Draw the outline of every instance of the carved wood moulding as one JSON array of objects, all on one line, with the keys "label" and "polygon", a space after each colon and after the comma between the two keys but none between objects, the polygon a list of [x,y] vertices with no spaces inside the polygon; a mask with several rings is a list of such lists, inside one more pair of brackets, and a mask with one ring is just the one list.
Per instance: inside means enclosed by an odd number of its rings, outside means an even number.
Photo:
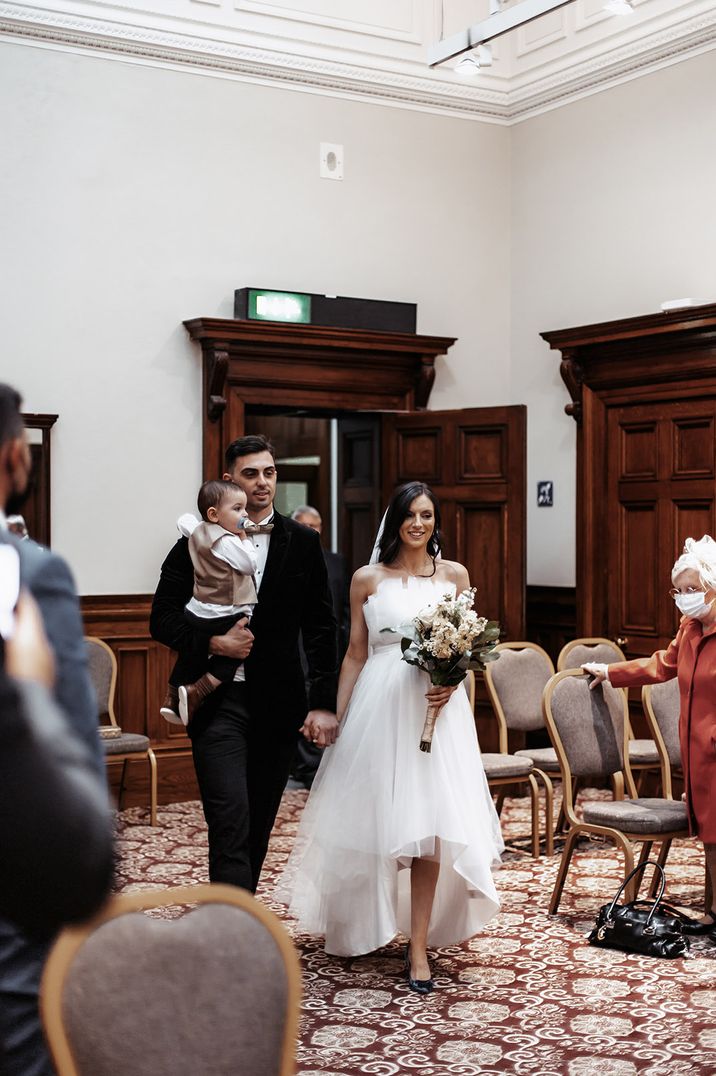
[{"label": "carved wood moulding", "polygon": [[564,409],[579,423],[582,418],[584,387],[602,396],[634,385],[649,384],[655,394],[660,387],[687,380],[694,382],[694,394],[709,381],[716,383],[716,303],[568,329],[540,333],[551,347],[561,352],[560,371],[572,401]]},{"label": "carved wood moulding", "polygon": [[297,406],[336,409],[413,410],[426,408],[435,375],[436,356],[446,353],[455,341],[451,338],[366,330],[207,318],[197,318],[183,322],[191,337],[201,344],[204,361],[206,415],[210,422],[216,422],[227,407],[227,386],[235,387],[246,404],[292,404]]}]

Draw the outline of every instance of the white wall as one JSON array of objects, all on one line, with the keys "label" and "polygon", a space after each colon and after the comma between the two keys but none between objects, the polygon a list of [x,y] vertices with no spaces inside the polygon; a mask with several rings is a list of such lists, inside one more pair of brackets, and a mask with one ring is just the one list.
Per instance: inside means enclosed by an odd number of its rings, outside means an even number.
[{"label": "white wall", "polygon": [[[562,411],[569,397],[559,375],[560,355],[539,339],[539,332],[658,311],[661,300],[689,296],[712,300],[716,299],[716,141],[714,137],[713,103],[716,98],[716,52],[711,52],[512,127],[512,347],[512,401],[528,404],[528,581],[533,584],[572,585],[575,580],[575,422]],[[536,482],[542,478],[555,480],[555,508],[536,508]]]},{"label": "white wall", "polygon": [[[162,69],[4,42],[0,46],[0,123],[4,156],[0,174],[0,243],[8,272],[0,290],[3,336],[2,377],[22,390],[27,411],[60,413],[53,434],[53,546],[72,563],[82,593],[139,593],[153,591],[162,557],[173,540],[176,515],[194,505],[201,464],[200,357],[181,324],[193,316],[232,316],[234,288],[249,284],[419,302],[419,331],[460,337],[447,363],[440,361],[433,407],[503,404],[509,396],[509,131],[505,128]],[[343,183],[318,179],[319,142],[344,143],[346,164]]]}]

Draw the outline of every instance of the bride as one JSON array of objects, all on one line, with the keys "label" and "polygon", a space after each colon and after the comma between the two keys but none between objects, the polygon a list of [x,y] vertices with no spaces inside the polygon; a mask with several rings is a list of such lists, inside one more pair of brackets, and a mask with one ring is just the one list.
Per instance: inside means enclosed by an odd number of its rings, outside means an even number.
[{"label": "bride", "polygon": [[[422,994],[433,989],[426,947],[459,943],[477,932],[498,910],[499,903],[491,871],[504,847],[481,761],[473,717],[464,687],[432,687],[426,674],[402,660],[399,636],[381,631],[413,619],[427,605],[469,587],[468,571],[460,564],[440,559],[440,508],[429,487],[415,481],[399,488],[390,501],[371,563],[355,572],[351,586],[351,638],[339,679],[337,716],[341,726],[338,741],[325,750],[278,893],[305,932],[325,935],[326,952],[344,956],[364,954],[387,944],[399,931],[409,937],[405,970],[410,988]],[[419,745],[428,702],[441,705],[430,753],[420,752]]]}]

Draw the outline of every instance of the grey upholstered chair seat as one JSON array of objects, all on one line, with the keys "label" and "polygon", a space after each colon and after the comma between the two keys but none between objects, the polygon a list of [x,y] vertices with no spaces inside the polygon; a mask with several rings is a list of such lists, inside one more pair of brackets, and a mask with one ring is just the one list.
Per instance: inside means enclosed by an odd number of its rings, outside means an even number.
[{"label": "grey upholstered chair seat", "polygon": [[630,833],[664,833],[687,828],[688,824],[686,805],[680,801],[669,801],[662,799],[639,798],[628,800],[599,802],[585,804],[583,813],[584,821],[592,824],[615,827]]},{"label": "grey upholstered chair seat", "polygon": [[[293,1071],[300,1005],[300,969],[296,951],[286,931],[275,916],[244,891],[226,886],[198,885],[113,897],[97,921],[76,929],[83,935],[80,946],[66,931],[50,954],[43,984],[43,1019],[58,1073],[78,1076],[115,1076],[137,1074],[156,1076],[279,1076]],[[140,908],[175,908],[175,917],[168,920],[142,914]],[[200,905],[177,917],[176,910],[191,903]],[[68,1049],[75,1065],[66,1064]]]},{"label": "grey upholstered chair seat", "polygon": [[481,757],[488,781],[495,778],[523,777],[531,773],[533,769],[533,762],[527,758],[519,758],[514,755],[504,755],[500,753],[483,753]]},{"label": "grey upholstered chair seat", "polygon": [[629,761],[631,765],[640,765],[646,764],[658,767],[660,760],[659,754],[655,742],[649,739],[636,739],[629,741]]},{"label": "grey upholstered chair seat", "polygon": [[125,754],[135,752],[146,752],[150,745],[150,739],[142,734],[122,733],[122,736],[111,738],[103,738],[102,743],[106,754]]},{"label": "grey upholstered chair seat", "polygon": [[516,756],[530,759],[536,767],[545,772],[558,774],[560,770],[559,762],[554,748],[548,747],[543,748],[522,749],[515,752]]}]

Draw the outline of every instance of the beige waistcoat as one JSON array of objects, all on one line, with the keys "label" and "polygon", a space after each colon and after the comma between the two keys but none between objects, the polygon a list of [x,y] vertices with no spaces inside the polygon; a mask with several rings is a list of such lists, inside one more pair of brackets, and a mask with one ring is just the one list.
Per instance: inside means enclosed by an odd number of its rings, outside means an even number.
[{"label": "beige waistcoat", "polygon": [[202,522],[195,528],[188,541],[189,550],[194,569],[194,598],[202,603],[231,606],[240,606],[246,604],[255,604],[258,599],[255,584],[252,576],[242,574],[212,553],[212,547],[227,531],[218,524]]}]

